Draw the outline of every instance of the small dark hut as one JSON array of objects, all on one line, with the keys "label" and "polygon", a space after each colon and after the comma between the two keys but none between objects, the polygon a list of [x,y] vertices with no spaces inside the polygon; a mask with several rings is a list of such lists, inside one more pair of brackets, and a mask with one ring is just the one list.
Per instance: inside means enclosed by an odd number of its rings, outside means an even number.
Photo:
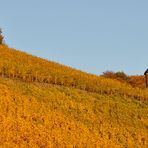
[{"label": "small dark hut", "polygon": [[146,84],[146,89],[148,86],[148,69],[144,72]]}]

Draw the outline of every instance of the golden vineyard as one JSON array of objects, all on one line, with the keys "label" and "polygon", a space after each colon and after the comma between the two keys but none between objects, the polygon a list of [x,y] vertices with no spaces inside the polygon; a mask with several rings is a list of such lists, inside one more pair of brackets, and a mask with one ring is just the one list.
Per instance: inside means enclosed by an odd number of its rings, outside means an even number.
[{"label": "golden vineyard", "polygon": [[23,81],[32,82],[48,83],[53,84],[65,86],[72,87],[91,92],[101,93],[112,94],[127,95],[127,96],[135,98],[135,99],[148,100],[148,92],[144,90],[142,90],[138,88],[133,88],[129,85],[120,82],[115,80],[108,79],[94,75],[82,72],[60,64],[36,57],[27,54],[16,50],[14,49],[6,48],[6,46],[0,46],[0,74],[2,77],[15,78],[23,80]]},{"label": "golden vineyard", "polygon": [[148,148],[148,91],[137,87],[133,87],[127,83],[90,74],[53,62],[18,51],[7,47],[3,45],[0,45],[0,132],[0,147],[9,148],[26,147],[45,148],[70,147],[81,148],[86,147],[91,148],[126,147],[137,147]]}]

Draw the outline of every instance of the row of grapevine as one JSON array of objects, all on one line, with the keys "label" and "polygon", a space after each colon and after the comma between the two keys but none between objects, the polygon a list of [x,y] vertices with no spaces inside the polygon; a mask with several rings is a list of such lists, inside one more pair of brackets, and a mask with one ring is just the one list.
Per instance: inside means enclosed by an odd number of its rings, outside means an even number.
[{"label": "row of grapevine", "polygon": [[15,78],[23,80],[29,82],[36,82],[47,83],[66,86],[70,87],[74,87],[79,89],[84,90],[91,92],[101,93],[112,94],[119,94],[138,99],[147,100],[148,98],[148,92],[144,90],[137,88],[132,88],[132,87],[118,81],[100,77],[98,76],[82,72],[63,65],[43,59],[29,55],[25,53],[12,49],[9,48],[5,46],[0,46],[0,75],[3,77]]}]

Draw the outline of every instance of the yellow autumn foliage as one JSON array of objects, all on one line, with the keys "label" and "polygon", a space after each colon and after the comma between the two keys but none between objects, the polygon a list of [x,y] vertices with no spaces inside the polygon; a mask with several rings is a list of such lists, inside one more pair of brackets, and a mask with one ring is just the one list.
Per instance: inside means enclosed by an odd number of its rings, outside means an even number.
[{"label": "yellow autumn foliage", "polygon": [[81,148],[85,147],[91,148],[130,147],[137,147],[148,148],[148,94],[147,89],[133,88],[116,80],[111,80],[86,73],[52,62],[36,57],[27,54],[4,46],[0,46],[0,147],[5,148],[51,148],[74,148]]}]

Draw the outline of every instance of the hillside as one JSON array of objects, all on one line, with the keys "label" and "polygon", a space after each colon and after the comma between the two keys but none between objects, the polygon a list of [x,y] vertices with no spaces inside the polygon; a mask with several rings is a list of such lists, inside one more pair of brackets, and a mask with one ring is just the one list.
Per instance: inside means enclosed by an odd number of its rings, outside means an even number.
[{"label": "hillside", "polygon": [[148,92],[146,89],[134,88],[127,84],[119,82],[120,81],[105,78],[82,72],[63,65],[33,56],[4,46],[0,46],[0,132],[0,147],[37,147],[41,148],[52,147],[127,147],[148,147]]},{"label": "hillside", "polygon": [[37,57],[18,51],[17,50],[8,48],[4,46],[0,46],[0,75],[3,77],[7,77],[15,79],[21,79],[22,81],[31,82],[40,82],[47,83],[64,86],[71,87],[87,91],[92,92],[104,94],[111,94],[122,95],[140,100],[148,100],[148,91],[137,88],[133,88],[129,85],[120,82],[115,80],[105,78],[90,74],[82,72],[83,71],[76,70],[66,66]]}]

